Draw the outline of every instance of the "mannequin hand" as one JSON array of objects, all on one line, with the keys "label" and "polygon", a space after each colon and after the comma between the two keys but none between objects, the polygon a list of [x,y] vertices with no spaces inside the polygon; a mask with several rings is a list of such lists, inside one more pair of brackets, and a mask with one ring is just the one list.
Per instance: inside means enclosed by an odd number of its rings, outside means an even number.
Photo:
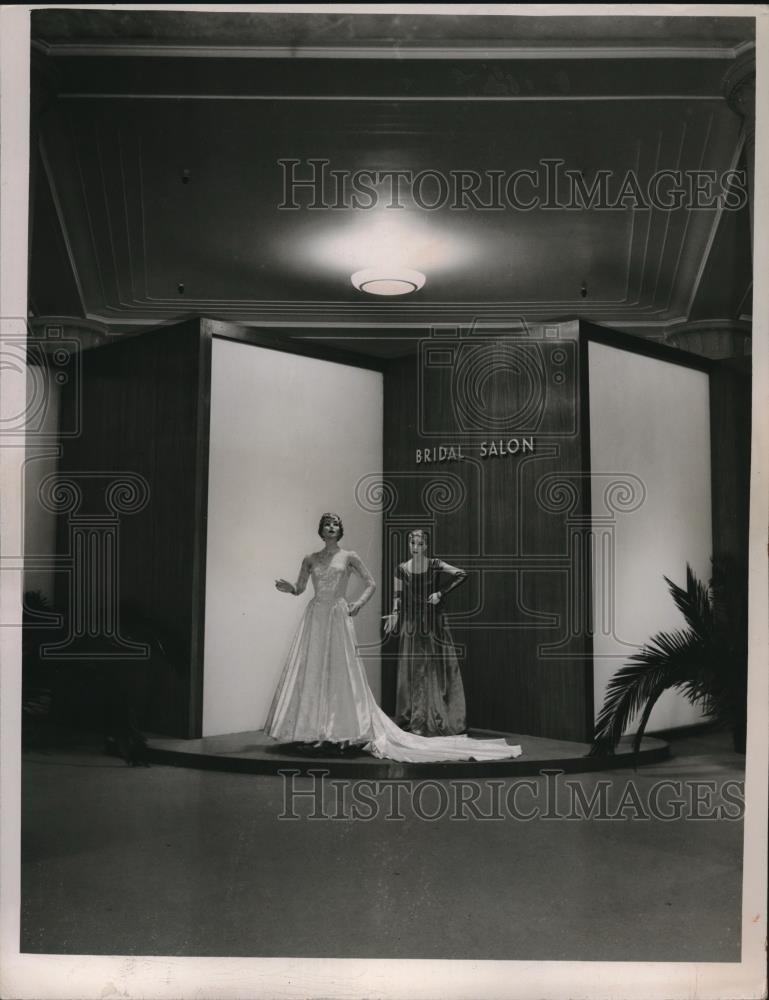
[{"label": "mannequin hand", "polygon": [[360,610],[360,605],[356,602],[352,603],[354,604],[349,605],[348,610],[348,614],[352,617],[356,616]]},{"label": "mannequin hand", "polygon": [[395,612],[389,615],[384,617],[384,632],[386,636],[388,636],[397,630],[398,616]]},{"label": "mannequin hand", "polygon": [[286,580],[281,578],[282,579],[276,579],[275,584],[276,588],[280,591],[284,593],[294,594],[294,587],[291,583]]},{"label": "mannequin hand", "polygon": [[427,599],[427,603],[433,605],[437,605],[441,602],[442,595],[440,591],[439,591],[430,595]]}]

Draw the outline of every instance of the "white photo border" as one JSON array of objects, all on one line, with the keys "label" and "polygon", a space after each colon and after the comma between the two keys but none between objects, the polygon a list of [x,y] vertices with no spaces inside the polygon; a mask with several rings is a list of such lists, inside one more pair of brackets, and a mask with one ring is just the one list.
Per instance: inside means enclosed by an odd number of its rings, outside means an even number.
[{"label": "white photo border", "polygon": [[[20,908],[20,768],[21,638],[19,629],[0,627],[0,734],[0,864],[0,995],[7,998],[108,1000],[112,997],[219,998],[423,998],[591,998],[732,1000],[765,995],[767,915],[767,801],[769,746],[769,592],[767,566],[767,517],[769,498],[769,282],[754,283],[753,336],[753,400],[749,596],[749,706],[745,790],[746,797],[742,911],[742,961],[738,963],[635,963],[257,958],[192,958],[22,954],[19,950]],[[29,143],[30,12],[48,5],[0,8],[0,296],[1,338],[24,336],[27,311],[27,275]],[[432,14],[597,15],[755,17],[757,72],[754,274],[761,275],[769,260],[769,6],[716,4],[556,5],[269,5],[49,5],[64,8],[126,10],[302,12]],[[0,448],[1,514],[0,551],[21,552],[22,518],[19,474],[24,458],[23,447]],[[0,418],[24,411],[25,373],[0,366]],[[20,589],[16,573],[0,573],[0,621],[20,621]]]}]

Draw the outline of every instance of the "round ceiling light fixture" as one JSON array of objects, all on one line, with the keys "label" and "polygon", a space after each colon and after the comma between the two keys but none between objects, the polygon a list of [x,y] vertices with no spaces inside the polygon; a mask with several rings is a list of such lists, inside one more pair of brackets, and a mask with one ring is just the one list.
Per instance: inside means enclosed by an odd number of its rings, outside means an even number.
[{"label": "round ceiling light fixture", "polygon": [[356,289],[370,294],[386,296],[397,296],[411,293],[423,287],[426,279],[424,274],[413,269],[388,267],[389,268],[376,267],[356,271],[351,277],[351,282]]}]

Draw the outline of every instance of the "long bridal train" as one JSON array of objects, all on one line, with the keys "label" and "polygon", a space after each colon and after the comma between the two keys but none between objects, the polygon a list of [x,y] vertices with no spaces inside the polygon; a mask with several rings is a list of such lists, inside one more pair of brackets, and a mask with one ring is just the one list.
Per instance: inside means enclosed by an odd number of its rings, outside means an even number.
[{"label": "long bridal train", "polygon": [[280,742],[311,742],[322,741],[359,744],[374,756],[400,762],[477,761],[510,759],[521,755],[521,747],[507,744],[504,739],[478,740],[465,736],[422,737],[402,730],[378,706],[368,684],[364,666],[358,654],[354,628],[345,594],[351,570],[363,575],[365,568],[355,553],[339,549],[326,564],[315,560],[309,571],[315,591],[297,630],[265,724],[266,733]]}]

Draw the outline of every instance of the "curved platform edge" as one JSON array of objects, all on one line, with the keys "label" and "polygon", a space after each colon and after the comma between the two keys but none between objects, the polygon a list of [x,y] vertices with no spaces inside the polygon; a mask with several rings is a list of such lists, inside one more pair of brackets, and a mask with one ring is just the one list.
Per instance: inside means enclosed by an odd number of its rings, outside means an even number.
[{"label": "curved platform edge", "polygon": [[[439,780],[535,776],[547,772],[577,774],[635,767],[662,762],[670,756],[669,742],[652,737],[644,737],[638,754],[633,754],[631,740],[623,738],[614,755],[588,756],[589,744],[563,743],[563,752],[559,753],[558,741],[546,741],[539,738],[497,733],[525,749],[521,757],[498,761],[466,761],[403,763],[358,753],[354,756],[304,755],[288,746],[253,746],[253,739],[261,734],[244,733],[228,738],[231,742],[238,736],[243,747],[220,748],[222,737],[187,740],[152,738],[148,740],[150,762],[198,769],[274,776],[284,774],[326,778],[363,779],[383,781],[433,778]],[[548,743],[547,752],[537,754],[538,745]],[[527,742],[532,752],[526,753]]]}]

